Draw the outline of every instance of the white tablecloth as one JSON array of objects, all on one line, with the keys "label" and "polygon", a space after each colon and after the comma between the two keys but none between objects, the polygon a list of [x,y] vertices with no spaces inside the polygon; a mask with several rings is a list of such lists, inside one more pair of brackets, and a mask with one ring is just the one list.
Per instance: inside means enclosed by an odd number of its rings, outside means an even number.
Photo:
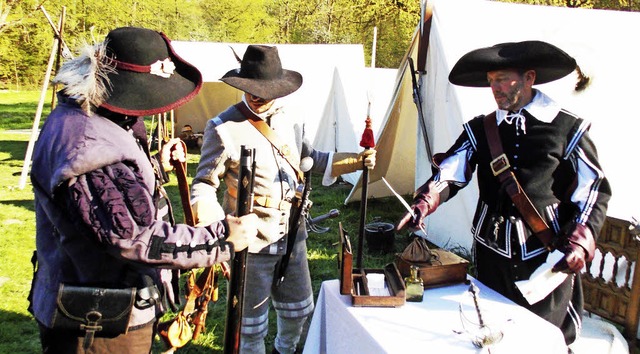
[{"label": "white tablecloth", "polygon": [[462,284],[425,290],[422,303],[409,302],[398,308],[364,307],[352,307],[350,295],[339,295],[339,280],[323,281],[305,344],[304,354],[327,354],[424,353],[440,353],[445,354],[466,353],[519,354],[523,353],[566,354],[567,348],[560,330],[531,312],[515,304],[472,278],[479,289],[479,304],[484,321],[491,329],[503,331],[503,340],[490,348],[477,349],[471,342],[471,336],[463,326],[461,317],[465,317],[466,329],[471,331],[478,319],[468,285]]}]

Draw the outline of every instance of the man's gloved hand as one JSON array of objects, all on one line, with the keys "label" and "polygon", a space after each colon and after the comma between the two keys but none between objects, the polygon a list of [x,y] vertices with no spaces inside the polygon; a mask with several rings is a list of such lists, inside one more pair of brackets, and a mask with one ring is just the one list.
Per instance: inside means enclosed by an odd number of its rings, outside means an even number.
[{"label": "man's gloved hand", "polygon": [[[426,186],[426,189],[422,192],[417,194],[413,201],[411,207],[415,215],[415,218],[408,212],[401,218],[396,227],[397,232],[401,230],[407,225],[410,229],[420,229],[423,222],[424,218],[434,212],[440,204],[440,194],[435,190],[433,181],[429,181]],[[424,189],[424,186],[419,189]]]},{"label": "man's gloved hand", "polygon": [[231,215],[227,215],[226,219],[228,227],[228,234],[227,241],[233,244],[234,248],[234,251],[240,251],[245,249],[254,242],[258,240],[257,235],[257,230],[258,218],[256,214],[251,213],[240,217],[236,217]]},{"label": "man's gloved hand", "polygon": [[340,152],[334,153],[332,163],[332,176],[337,177],[341,175],[351,173],[363,169],[363,166],[372,169],[375,167],[375,163],[376,149],[367,149],[359,153],[348,153]]},{"label": "man's gloved hand", "polygon": [[588,261],[593,259],[595,252],[595,240],[591,231],[586,225],[580,224],[576,224],[565,237],[558,249],[566,254],[560,261],[555,264],[552,270],[553,272],[579,273]]},{"label": "man's gloved hand", "polygon": [[203,198],[198,200],[192,204],[192,208],[195,226],[206,226],[216,221],[221,220],[224,214],[216,203],[211,202]]},{"label": "man's gloved hand", "polygon": [[186,155],[185,146],[181,139],[177,138],[174,138],[163,144],[160,152],[162,168],[167,172],[168,172],[173,170],[173,165],[171,164],[171,160],[175,160],[184,163],[186,160]]}]

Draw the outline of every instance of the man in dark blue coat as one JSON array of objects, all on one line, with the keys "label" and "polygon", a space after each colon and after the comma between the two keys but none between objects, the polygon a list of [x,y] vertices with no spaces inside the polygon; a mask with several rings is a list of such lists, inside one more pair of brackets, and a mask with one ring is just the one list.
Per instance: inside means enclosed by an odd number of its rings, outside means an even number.
[{"label": "man in dark blue coat", "polygon": [[[596,149],[588,133],[589,123],[568,111],[532,85],[549,82],[566,76],[577,68],[575,60],[559,48],[541,41],[527,41],[515,43],[505,43],[468,52],[458,61],[450,73],[449,79],[452,84],[473,87],[490,87],[498,107],[492,114],[475,117],[464,124],[464,130],[452,147],[445,153],[434,156],[434,175],[416,191],[413,207],[416,218],[407,213],[398,224],[398,229],[408,226],[418,228],[426,216],[434,212],[440,203],[447,201],[470,182],[473,172],[477,172],[479,191],[478,203],[473,222],[474,252],[478,280],[561,328],[568,345],[574,341],[580,330],[583,299],[579,272],[595,253],[595,239],[603,224],[611,191],[597,158]],[[528,279],[535,270],[545,262],[551,249],[556,249],[563,254],[552,270],[569,274],[564,281],[540,301],[529,303],[517,287],[515,282]],[[512,200],[510,190],[500,179],[503,173],[512,173],[532,206],[527,212]],[[536,212],[547,227],[549,239],[545,239],[537,227],[529,221]],[[488,137],[484,123],[495,123],[499,140]],[[489,151],[499,144],[505,155],[498,158]]]}]

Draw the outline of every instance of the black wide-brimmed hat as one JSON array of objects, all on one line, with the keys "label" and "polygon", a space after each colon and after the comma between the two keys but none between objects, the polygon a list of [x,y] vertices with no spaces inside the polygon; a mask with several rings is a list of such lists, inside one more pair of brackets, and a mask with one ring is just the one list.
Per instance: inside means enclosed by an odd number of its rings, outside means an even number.
[{"label": "black wide-brimmed hat", "polygon": [[301,74],[292,70],[283,69],[281,63],[278,53],[277,47],[261,45],[249,45],[246,50],[239,69],[234,69],[227,72],[220,80],[235,88],[266,100],[287,96],[297,90],[302,84],[303,79]]},{"label": "black wide-brimmed hat", "polygon": [[576,69],[576,60],[562,50],[551,44],[541,41],[532,40],[532,41],[502,43],[489,47],[474,50],[461,57],[450,72],[449,81],[455,85],[474,87],[488,87],[487,72],[506,69],[520,69],[527,70],[532,69],[536,71],[535,84],[542,84],[562,78]]},{"label": "black wide-brimmed hat", "polygon": [[115,68],[114,72],[108,73],[107,98],[100,106],[116,113],[135,116],[151,115],[169,111],[185,103],[198,93],[202,85],[202,75],[198,69],[178,56],[174,51],[168,38],[162,33],[147,29],[132,27],[123,27],[112,30],[105,39],[106,47],[106,61]]}]

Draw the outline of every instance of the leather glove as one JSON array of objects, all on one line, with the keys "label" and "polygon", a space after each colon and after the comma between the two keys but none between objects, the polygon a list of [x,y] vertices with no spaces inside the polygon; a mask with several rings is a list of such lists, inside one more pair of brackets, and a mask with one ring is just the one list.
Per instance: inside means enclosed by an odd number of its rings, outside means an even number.
[{"label": "leather glove", "polygon": [[418,190],[424,190],[417,194],[411,207],[415,215],[415,218],[408,212],[401,218],[396,227],[396,230],[399,231],[407,226],[411,229],[420,229],[423,223],[424,218],[434,212],[440,204],[440,194],[435,190],[434,186],[435,182],[430,181]]},{"label": "leather glove", "polygon": [[245,249],[250,245],[257,240],[257,230],[258,218],[256,214],[251,213],[240,217],[235,217],[227,214],[226,219],[228,227],[228,236],[225,241],[232,243],[234,247],[234,251],[240,251]]},{"label": "leather glove", "polygon": [[558,247],[565,255],[562,259],[555,264],[552,270],[554,272],[579,273],[586,264],[586,262],[591,261],[595,254],[595,240],[590,228],[582,224],[576,224],[566,236],[566,237],[562,244]]},{"label": "leather glove", "polygon": [[351,173],[363,169],[363,166],[372,169],[375,167],[375,160],[376,150],[372,149],[367,149],[359,153],[348,153],[340,152],[334,153],[332,161],[332,176],[337,177],[341,175]]},{"label": "leather glove", "polygon": [[173,170],[173,166],[170,160],[175,160],[182,163],[186,162],[186,148],[184,143],[181,139],[177,138],[171,139],[162,146],[160,153],[162,166],[165,171],[168,172]]},{"label": "leather glove", "polygon": [[207,226],[211,224],[216,221],[221,220],[225,217],[224,213],[219,205],[210,201],[203,198],[198,200],[192,204],[192,208],[195,226]]}]

